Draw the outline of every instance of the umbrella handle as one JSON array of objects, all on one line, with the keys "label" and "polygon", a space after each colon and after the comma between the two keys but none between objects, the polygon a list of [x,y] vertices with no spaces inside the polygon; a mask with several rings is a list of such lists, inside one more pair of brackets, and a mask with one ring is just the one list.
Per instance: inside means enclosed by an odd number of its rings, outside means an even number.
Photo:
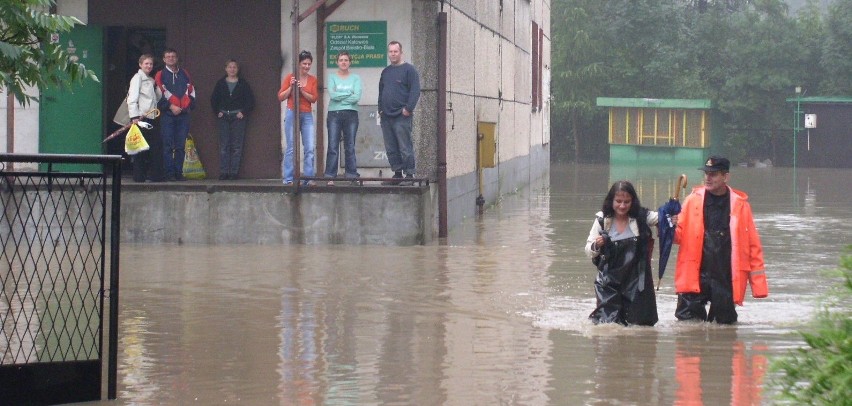
[{"label": "umbrella handle", "polygon": [[687,176],[686,174],[681,174],[678,179],[674,194],[672,196],[673,199],[678,200],[680,199],[681,191],[682,189],[686,189],[688,181]]},{"label": "umbrella handle", "polygon": [[[132,126],[133,122],[131,122],[123,126],[106,137],[101,143],[105,143],[116,137]],[[150,119],[154,119],[160,116],[160,112],[158,108],[154,108],[145,113],[143,117]]]}]

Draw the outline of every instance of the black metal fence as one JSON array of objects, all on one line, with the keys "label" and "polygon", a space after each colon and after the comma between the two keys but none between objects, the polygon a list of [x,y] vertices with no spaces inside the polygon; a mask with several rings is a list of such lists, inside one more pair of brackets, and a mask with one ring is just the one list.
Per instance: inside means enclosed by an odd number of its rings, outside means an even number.
[{"label": "black metal fence", "polygon": [[[0,286],[0,404],[53,404],[97,400],[102,398],[103,361],[105,345],[107,350],[107,398],[116,399],[119,240],[121,156],[41,155],[0,154]],[[109,328],[104,327],[105,317],[109,318]],[[103,306],[108,299],[109,310]]]}]

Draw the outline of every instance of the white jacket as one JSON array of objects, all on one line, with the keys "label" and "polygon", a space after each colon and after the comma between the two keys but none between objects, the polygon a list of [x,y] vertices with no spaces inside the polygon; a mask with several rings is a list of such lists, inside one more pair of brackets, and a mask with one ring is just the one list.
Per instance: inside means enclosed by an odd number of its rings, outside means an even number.
[{"label": "white jacket", "polygon": [[[594,247],[594,243],[600,234],[601,228],[598,222],[597,217],[603,217],[603,212],[600,211],[596,213],[596,217],[589,234],[587,240],[585,247],[585,252],[588,257],[592,258],[599,255],[599,251]],[[656,210],[649,209],[646,220],[649,227],[654,229],[658,222],[658,214]],[[639,236],[639,227],[635,218],[630,217],[629,222],[629,227],[635,236]],[[604,229],[610,230],[612,226],[612,218],[607,216],[604,220]]]},{"label": "white jacket", "polygon": [[162,95],[155,85],[154,78],[147,75],[140,69],[133,77],[130,82],[127,98],[128,112],[131,118],[142,116],[149,111],[157,107],[158,102]]}]

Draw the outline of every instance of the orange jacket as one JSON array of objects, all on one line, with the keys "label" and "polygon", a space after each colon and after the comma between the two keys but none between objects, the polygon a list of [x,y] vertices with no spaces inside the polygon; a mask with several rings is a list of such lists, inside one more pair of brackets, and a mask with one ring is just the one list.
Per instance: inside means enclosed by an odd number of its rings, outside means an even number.
[{"label": "orange jacket", "polygon": [[[305,84],[304,88],[305,92],[313,96],[315,102],[318,95],[318,82],[316,77],[308,74],[305,80]],[[284,79],[278,94],[278,100],[284,102],[283,93],[290,88],[293,75],[291,72]],[[312,111],[311,104],[314,103],[309,101],[301,94],[299,99],[300,105],[299,111],[302,113],[309,113]],[[287,99],[287,108],[294,111],[294,96],[292,91]]]},{"label": "orange jacket", "polygon": [[[746,285],[750,284],[753,298],[761,298],[768,296],[768,288],[765,274],[762,247],[759,236],[754,224],[751,208],[747,200],[748,196],[743,192],[729,187],[730,203],[730,224],[732,249],[731,261],[733,297],[736,304],[742,305],[745,295]],[[702,185],[693,189],[692,193],[684,199],[675,234],[674,242],[680,246],[675,270],[675,285],[677,293],[700,293],[700,267],[702,259],[704,231],[703,211],[705,190]]]}]

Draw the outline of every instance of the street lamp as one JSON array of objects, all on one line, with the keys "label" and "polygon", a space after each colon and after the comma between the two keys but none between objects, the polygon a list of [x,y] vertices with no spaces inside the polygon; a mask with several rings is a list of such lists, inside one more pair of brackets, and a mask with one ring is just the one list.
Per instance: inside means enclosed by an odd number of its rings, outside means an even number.
[{"label": "street lamp", "polygon": [[795,86],[796,100],[796,109],[794,117],[794,137],[793,154],[794,152],[793,163],[794,172],[795,174],[797,163],[797,136],[800,129],[800,117],[802,112],[801,109],[802,86]]}]

